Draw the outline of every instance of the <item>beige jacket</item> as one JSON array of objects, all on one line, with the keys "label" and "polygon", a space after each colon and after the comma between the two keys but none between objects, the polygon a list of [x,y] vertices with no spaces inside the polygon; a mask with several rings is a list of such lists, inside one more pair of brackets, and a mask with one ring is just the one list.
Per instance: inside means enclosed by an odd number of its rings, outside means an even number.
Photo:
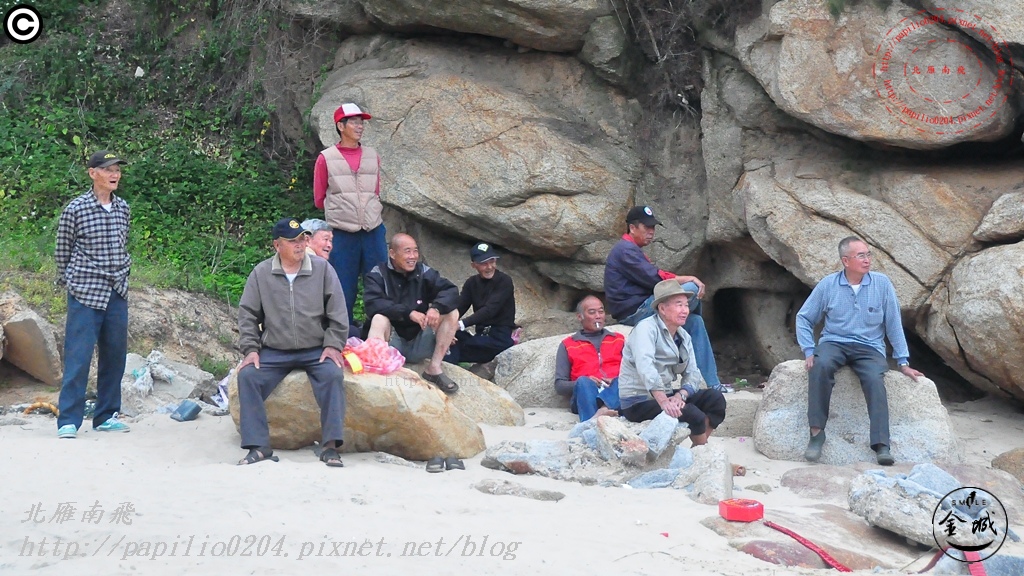
[{"label": "beige jacket", "polygon": [[349,331],[347,309],[343,292],[335,271],[325,259],[306,256],[293,283],[288,282],[278,255],[257,264],[248,278],[239,305],[238,323],[240,335],[240,346],[243,356],[266,347],[284,350],[295,350],[328,346],[343,350]]}]

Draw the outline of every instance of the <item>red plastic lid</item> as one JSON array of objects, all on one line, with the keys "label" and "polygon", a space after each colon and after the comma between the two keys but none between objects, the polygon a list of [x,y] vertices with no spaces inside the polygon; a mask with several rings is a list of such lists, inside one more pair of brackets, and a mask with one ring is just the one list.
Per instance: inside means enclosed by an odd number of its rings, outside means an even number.
[{"label": "red plastic lid", "polygon": [[731,499],[719,501],[719,513],[725,519],[731,521],[736,521],[749,522],[761,519],[764,515],[764,508],[762,504],[756,500],[744,499]]}]

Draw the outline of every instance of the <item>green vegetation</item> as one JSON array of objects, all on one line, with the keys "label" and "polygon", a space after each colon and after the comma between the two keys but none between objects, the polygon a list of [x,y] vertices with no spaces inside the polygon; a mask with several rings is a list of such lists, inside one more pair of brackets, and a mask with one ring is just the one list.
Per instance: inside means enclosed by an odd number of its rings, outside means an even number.
[{"label": "green vegetation", "polygon": [[[255,51],[271,28],[272,2],[199,0],[169,2],[158,0],[121,0],[113,2],[49,0],[32,3],[43,15],[44,35],[32,44],[0,44],[0,164],[0,270],[0,285],[24,288],[26,272],[46,276],[49,282],[32,284],[31,295],[52,310],[55,291],[43,289],[57,275],[52,260],[56,220],[64,206],[91,186],[83,164],[91,152],[109,148],[128,161],[118,193],[128,201],[133,212],[129,249],[134,261],[132,281],[207,292],[237,301],[251,268],[270,253],[269,225],[281,215],[314,216],[309,190],[310,170],[305,149],[282,155],[271,150],[272,110],[262,99],[260,54]],[[19,1],[0,0],[0,14]]]}]

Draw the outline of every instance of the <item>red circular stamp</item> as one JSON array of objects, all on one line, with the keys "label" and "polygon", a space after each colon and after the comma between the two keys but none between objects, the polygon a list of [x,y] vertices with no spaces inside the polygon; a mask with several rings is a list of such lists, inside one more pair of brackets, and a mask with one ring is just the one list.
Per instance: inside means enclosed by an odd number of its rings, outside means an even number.
[{"label": "red circular stamp", "polygon": [[[900,122],[920,132],[941,135],[960,134],[980,127],[994,117],[1010,96],[1013,77],[1010,53],[995,26],[987,23],[981,16],[963,10],[937,8],[933,14],[923,10],[902,20],[890,28],[876,50],[873,74],[877,94],[885,103],[886,109]],[[970,35],[974,40],[953,37],[946,26],[951,26]]]}]

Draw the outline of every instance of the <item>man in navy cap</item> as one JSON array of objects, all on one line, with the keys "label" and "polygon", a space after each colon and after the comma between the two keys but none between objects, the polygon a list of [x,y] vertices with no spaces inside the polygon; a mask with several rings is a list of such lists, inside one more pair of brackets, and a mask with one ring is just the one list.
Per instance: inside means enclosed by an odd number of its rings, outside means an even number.
[{"label": "man in navy cap", "polygon": [[242,448],[249,452],[238,464],[247,465],[270,459],[276,461],[270,442],[269,427],[264,402],[283,379],[294,369],[304,369],[321,412],[320,421],[322,437],[320,459],[329,467],[343,467],[338,451],[342,443],[345,401],[341,352],[348,337],[348,328],[345,298],[333,268],[323,259],[306,255],[305,250],[308,233],[295,218],[283,218],[271,229],[276,255],[257,264],[247,279],[238,308],[239,345],[244,357],[238,368],[239,424]]},{"label": "man in navy cap", "polygon": [[640,321],[657,313],[652,306],[654,287],[662,280],[674,279],[679,282],[683,290],[690,293],[690,313],[683,328],[690,336],[696,358],[696,363],[708,387],[725,392],[732,391],[729,386],[722,385],[718,376],[716,363],[709,338],[700,312],[705,286],[697,277],[680,275],[660,269],[653,264],[642,249],[654,240],[656,226],[661,224],[649,206],[636,206],[629,210],[626,217],[627,231],[611,250],[606,263],[604,282],[608,311],[623,324],[634,326]]},{"label": "man in navy cap", "polygon": [[[512,333],[515,329],[515,315],[516,311],[513,280],[509,275],[497,269],[498,255],[492,245],[480,241],[470,249],[471,265],[478,274],[467,279],[462,288],[458,310],[460,315],[459,330],[456,334],[457,341],[450,349],[444,360],[451,363],[467,362],[480,363],[492,361],[495,356],[513,345]],[[472,326],[476,330],[474,335],[467,330]],[[466,315],[471,307],[474,313]]]},{"label": "man in navy cap", "polygon": [[328,258],[336,272],[344,291],[350,325],[354,324],[353,309],[356,298],[358,278],[377,264],[387,259],[388,253],[385,227],[382,220],[383,205],[380,200],[380,157],[375,149],[361,144],[365,121],[371,119],[371,115],[362,111],[355,103],[345,103],[335,111],[333,117],[340,142],[322,151],[317,158],[314,170],[314,205],[325,211],[325,219],[333,230],[333,247]]},{"label": "man in navy cap", "polygon": [[121,384],[126,362],[128,327],[128,282],[131,260],[126,251],[129,230],[130,212],[128,204],[113,193],[118,189],[123,161],[106,150],[93,153],[87,164],[89,176],[93,183],[91,189],[69,203],[62,213],[58,223],[55,253],[59,283],[67,288],[67,312],[65,336],[63,377],[59,400],[58,438],[76,438],[84,418],[86,387],[94,348],[98,350],[97,400],[92,425],[96,431],[129,432],[129,427],[118,419],[121,402]]}]

